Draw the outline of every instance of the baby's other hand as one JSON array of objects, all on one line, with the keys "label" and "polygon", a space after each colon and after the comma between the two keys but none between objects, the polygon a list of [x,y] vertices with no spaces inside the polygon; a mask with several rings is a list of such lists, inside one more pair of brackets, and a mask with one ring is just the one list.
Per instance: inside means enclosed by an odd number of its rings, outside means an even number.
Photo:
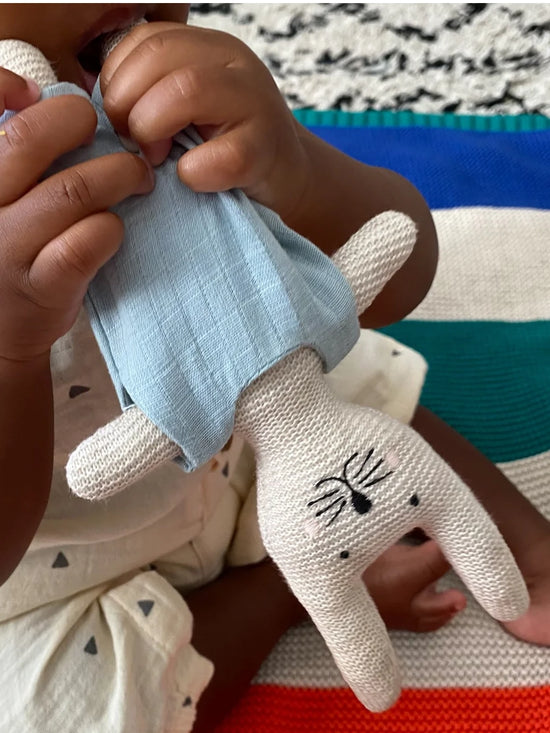
[{"label": "baby's other hand", "polygon": [[304,189],[307,176],[307,157],[298,136],[298,127],[267,68],[246,45],[232,35],[176,23],[158,22],[136,27],[110,54],[101,72],[101,83],[106,111],[116,129],[123,134],[128,134],[137,142],[154,165],[162,163],[171,147],[171,137],[192,123],[206,142],[182,156],[178,165],[178,174],[182,181],[195,191],[221,191],[239,187],[252,198],[283,215],[292,209]]},{"label": "baby's other hand", "polygon": [[114,254],[121,241],[123,230],[119,219],[106,209],[132,194],[152,189],[152,182],[147,167],[138,157],[125,153],[101,157],[73,167],[40,181],[44,173],[58,157],[83,143],[94,134],[96,115],[90,103],[81,97],[72,95],[61,96],[31,104],[38,99],[38,90],[27,86],[25,80],[0,68],[0,108],[26,109],[4,122],[0,130],[0,358],[19,362],[28,361],[46,354],[53,343],[69,329],[76,317],[89,282],[99,267]]}]

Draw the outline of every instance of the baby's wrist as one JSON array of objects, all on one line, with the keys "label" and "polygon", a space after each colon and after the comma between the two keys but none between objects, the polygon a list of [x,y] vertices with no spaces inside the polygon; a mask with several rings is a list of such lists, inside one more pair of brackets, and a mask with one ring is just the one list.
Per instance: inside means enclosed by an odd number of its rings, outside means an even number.
[{"label": "baby's wrist", "polygon": [[294,161],[292,173],[293,183],[289,199],[289,185],[286,186],[286,205],[278,212],[287,225],[296,231],[307,236],[307,223],[311,217],[311,205],[314,200],[312,190],[314,186],[314,156],[312,147],[309,142],[310,132],[296,122],[296,131],[300,154],[300,161]]},{"label": "baby's wrist", "polygon": [[50,370],[50,350],[33,355],[27,355],[18,353],[15,349],[5,348],[0,343],[0,378],[3,381],[13,375],[19,379],[24,378],[28,378],[41,373],[45,370]]}]

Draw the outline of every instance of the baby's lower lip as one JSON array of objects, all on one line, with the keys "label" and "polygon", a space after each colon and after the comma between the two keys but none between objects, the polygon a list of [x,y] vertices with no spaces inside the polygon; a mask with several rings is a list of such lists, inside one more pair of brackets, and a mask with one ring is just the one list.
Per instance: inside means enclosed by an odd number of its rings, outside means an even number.
[{"label": "baby's lower lip", "polygon": [[85,70],[81,67],[80,71],[81,73],[81,86],[91,95],[95,86],[98,76],[98,75]]}]

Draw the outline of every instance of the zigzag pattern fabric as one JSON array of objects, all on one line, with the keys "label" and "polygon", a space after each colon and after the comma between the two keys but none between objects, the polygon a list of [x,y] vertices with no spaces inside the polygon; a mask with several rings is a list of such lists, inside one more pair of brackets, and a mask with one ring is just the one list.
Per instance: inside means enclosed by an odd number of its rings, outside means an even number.
[{"label": "zigzag pattern fabric", "polygon": [[[496,462],[501,469],[546,516],[550,516],[550,221],[550,130],[512,133],[460,131],[461,118],[450,119],[451,129],[351,127],[355,120],[349,116],[349,126],[315,127],[315,132],[359,159],[392,168],[415,181],[434,211],[440,242],[440,266],[431,292],[409,318],[385,331],[424,354],[430,366],[421,400]],[[378,715],[362,709],[344,683],[314,627],[305,624],[288,633],[264,665],[249,692],[218,733],[244,731],[297,733],[307,729],[322,733],[461,733],[468,731],[495,733],[547,731],[550,706],[550,649],[526,644],[506,633],[467,593],[468,607],[449,625],[433,634],[391,633],[392,641],[402,666],[404,692],[394,709]],[[465,588],[459,579],[449,572],[441,586]]]}]

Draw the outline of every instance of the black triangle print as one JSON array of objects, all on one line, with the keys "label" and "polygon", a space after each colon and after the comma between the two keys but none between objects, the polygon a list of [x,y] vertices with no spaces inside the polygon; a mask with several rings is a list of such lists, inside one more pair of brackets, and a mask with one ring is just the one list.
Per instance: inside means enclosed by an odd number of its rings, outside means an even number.
[{"label": "black triangle print", "polygon": [[226,477],[228,476],[229,472],[229,465],[227,462],[222,469],[222,474]]},{"label": "black triangle print", "polygon": [[88,641],[84,649],[85,652],[91,655],[96,655],[98,652],[96,644],[95,638],[93,635]]},{"label": "black triangle print", "polygon": [[186,707],[191,705],[192,704],[192,700],[190,696],[187,696],[182,704],[183,707]]},{"label": "black triangle print", "polygon": [[73,399],[74,398],[90,390],[90,388],[85,386],[79,385],[73,385],[70,387],[69,394],[69,398]]},{"label": "black triangle print", "polygon": [[154,601],[148,600],[140,600],[139,602],[138,600],[138,605],[142,611],[145,617],[147,617],[150,613],[154,605]]},{"label": "black triangle print", "polygon": [[64,568],[69,566],[69,563],[65,555],[61,552],[59,552],[56,557],[52,565],[52,568]]}]

